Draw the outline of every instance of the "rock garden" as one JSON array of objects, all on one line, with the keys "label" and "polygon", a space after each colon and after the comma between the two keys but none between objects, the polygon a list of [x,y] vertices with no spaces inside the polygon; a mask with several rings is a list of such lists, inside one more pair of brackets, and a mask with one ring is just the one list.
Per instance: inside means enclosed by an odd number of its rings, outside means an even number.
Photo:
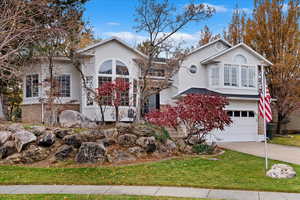
[{"label": "rock garden", "polygon": [[123,163],[130,163],[145,159],[159,159],[176,156],[183,154],[193,154],[198,151],[197,148],[193,148],[197,142],[197,138],[190,138],[188,141],[180,138],[172,139],[166,130],[143,123],[136,124],[134,123],[118,123],[110,128],[101,128],[101,126],[93,128],[67,128],[39,126],[25,126],[17,124],[8,124],[0,126],[0,164],[28,164],[41,163],[54,164],[63,161],[70,161],[78,163],[93,163],[100,164]]}]

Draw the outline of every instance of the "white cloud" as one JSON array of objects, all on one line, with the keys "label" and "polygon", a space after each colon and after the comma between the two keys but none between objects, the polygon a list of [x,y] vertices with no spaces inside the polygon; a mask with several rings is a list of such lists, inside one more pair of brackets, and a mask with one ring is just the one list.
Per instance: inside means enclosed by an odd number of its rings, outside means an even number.
[{"label": "white cloud", "polygon": [[141,35],[135,34],[137,33],[127,32],[107,32],[103,34],[106,36],[111,37],[115,36],[113,37],[118,37],[122,39],[131,44],[135,43],[139,42],[138,43],[143,41],[146,40],[146,37]]},{"label": "white cloud", "polygon": [[229,10],[223,5],[216,5],[208,3],[203,3],[204,5],[214,8],[217,13],[222,12],[226,12]]},{"label": "white cloud", "polygon": [[289,8],[288,4],[285,3],[282,8],[282,9],[283,12],[287,12],[288,10],[288,6]]},{"label": "white cloud", "polygon": [[[121,38],[123,40],[134,46],[135,45],[143,41],[147,40],[147,37],[133,32],[128,32],[124,31],[126,32],[107,32],[103,34],[104,36],[108,37],[112,37],[112,36]],[[196,45],[198,40],[199,40],[199,35],[200,33],[198,32],[191,34],[183,32],[178,32],[171,36],[170,41],[175,43],[176,44],[181,44],[185,46],[187,46]],[[163,32],[158,35],[162,36]]]},{"label": "white cloud", "polygon": [[106,24],[110,26],[119,26],[121,24],[117,22],[107,22]]}]

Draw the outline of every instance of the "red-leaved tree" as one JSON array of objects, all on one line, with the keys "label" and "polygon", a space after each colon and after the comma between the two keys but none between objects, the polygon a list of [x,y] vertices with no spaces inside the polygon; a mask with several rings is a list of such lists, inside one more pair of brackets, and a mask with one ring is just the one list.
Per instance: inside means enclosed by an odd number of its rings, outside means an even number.
[{"label": "red-leaved tree", "polygon": [[146,115],[146,120],[151,123],[160,126],[164,126],[171,127],[177,130],[179,126],[183,126],[187,132],[187,140],[195,135],[199,137],[199,141],[200,143],[205,141],[205,136],[214,129],[218,129],[223,130],[225,126],[229,126],[232,122],[230,118],[227,114],[225,110],[225,106],[229,104],[226,98],[221,96],[211,95],[193,94],[189,94],[177,101],[175,106],[168,105],[163,111],[155,110]]},{"label": "red-leaved tree", "polygon": [[[129,94],[128,94],[130,85],[129,82],[128,82],[123,79],[119,78],[112,82],[108,82],[104,83],[97,89],[98,91],[96,98],[98,104],[100,108],[102,120],[103,123],[105,121],[104,116],[105,110],[105,106],[113,106],[115,109],[115,118],[118,123],[119,119],[119,106],[123,105],[125,101],[129,101]],[[124,98],[128,98],[127,100]],[[127,92],[128,95],[126,95]]]}]

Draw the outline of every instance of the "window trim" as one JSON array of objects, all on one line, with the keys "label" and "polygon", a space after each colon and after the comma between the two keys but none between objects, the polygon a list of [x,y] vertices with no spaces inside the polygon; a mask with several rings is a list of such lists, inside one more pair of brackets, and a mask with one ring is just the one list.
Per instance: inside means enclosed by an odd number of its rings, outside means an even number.
[{"label": "window trim", "polygon": [[[209,70],[209,82],[211,87],[219,87],[220,85],[221,80],[220,78],[221,74],[221,70],[220,66],[212,66]],[[212,78],[213,74],[213,71],[214,69],[218,69],[218,78],[217,76],[218,80],[218,82],[215,86],[213,83],[213,76]]]},{"label": "window trim", "polygon": [[[257,87],[258,79],[257,81],[258,76],[257,78],[258,71],[257,73],[257,67],[256,67],[253,65],[248,64],[246,65],[240,65],[240,79],[242,80],[242,67],[247,67],[247,74],[246,76],[250,75],[249,74],[249,68],[253,68],[254,70],[254,87],[244,86],[242,85],[242,81],[240,83],[240,87],[244,89],[257,89],[258,85]],[[248,78],[250,77],[247,77],[248,81],[248,86],[249,84],[249,80]]]},{"label": "window trim", "polygon": [[[223,87],[228,88],[240,88],[240,65],[236,64],[232,64],[224,63],[223,68]],[[233,65],[237,70],[237,85],[235,86],[229,85],[225,85],[225,69],[226,65],[230,65],[230,69],[232,68]],[[230,82],[232,78],[231,75],[232,74],[231,69],[229,72],[229,82]]]}]

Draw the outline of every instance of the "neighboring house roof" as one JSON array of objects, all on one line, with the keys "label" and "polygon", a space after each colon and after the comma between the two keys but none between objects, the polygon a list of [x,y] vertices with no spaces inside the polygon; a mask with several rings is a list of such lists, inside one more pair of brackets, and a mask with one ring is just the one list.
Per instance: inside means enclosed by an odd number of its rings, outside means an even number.
[{"label": "neighboring house roof", "polygon": [[237,48],[242,47],[244,48],[257,57],[261,59],[270,65],[274,65],[271,62],[261,55],[247,45],[243,43],[239,43],[241,44],[238,44],[226,50],[221,52],[206,59],[202,61],[201,60],[201,64],[207,64],[211,62],[215,59],[233,50]]},{"label": "neighboring house roof", "polygon": [[112,41],[115,41],[119,43],[129,49],[143,57],[147,57],[148,56],[144,54],[136,49],[132,47],[124,41],[117,37],[111,37],[111,38],[104,40],[101,41],[97,43],[93,44],[81,49],[77,50],[78,53],[82,53],[89,50],[103,45]]},{"label": "neighboring house roof", "polygon": [[188,52],[188,56],[195,53],[196,52],[200,50],[205,48],[206,47],[211,45],[217,42],[221,42],[227,46],[230,47],[232,47],[232,45],[228,42],[225,40],[221,38],[219,39],[217,39],[210,42],[197,48],[193,50],[189,53]]},{"label": "neighboring house roof", "polygon": [[197,94],[214,95],[218,95],[227,97],[242,98],[258,99],[259,97],[258,95],[254,95],[238,94],[226,94],[217,92],[204,88],[190,88],[186,90],[175,96],[174,98],[179,98],[177,97],[183,96],[189,94]]}]

